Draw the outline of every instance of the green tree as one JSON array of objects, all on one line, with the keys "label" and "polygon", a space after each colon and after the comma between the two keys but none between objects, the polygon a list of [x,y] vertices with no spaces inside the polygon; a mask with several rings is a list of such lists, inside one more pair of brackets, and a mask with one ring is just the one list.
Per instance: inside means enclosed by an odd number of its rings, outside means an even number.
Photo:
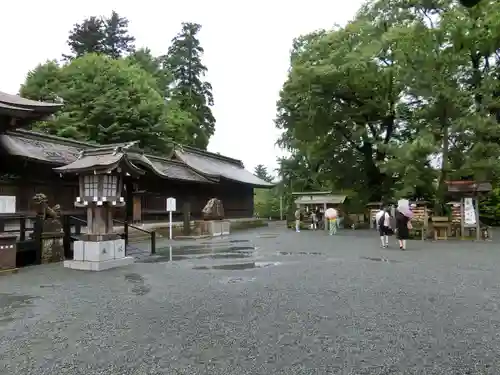
[{"label": "green tree", "polygon": [[[122,59],[117,60],[103,55],[88,54],[71,62],[56,70],[50,62],[46,67],[39,67],[28,75],[26,82],[21,88],[21,95],[37,100],[49,90],[64,100],[64,109],[52,120],[38,124],[39,129],[48,133],[103,144],[139,140],[142,147],[147,150],[162,152],[167,151],[167,142],[171,139],[177,140],[182,132],[169,121],[173,115],[167,113],[167,104],[160,92],[155,79],[144,70]],[[45,74],[45,80],[47,71],[53,71],[54,76],[50,85],[43,84],[43,80],[38,78],[38,74]]]},{"label": "green tree", "polygon": [[134,51],[134,46],[135,38],[129,34],[128,29],[129,22],[127,18],[121,17],[113,10],[110,17],[104,20],[104,32],[105,36],[103,41],[104,49],[104,53],[113,58],[117,59]]},{"label": "green tree", "polygon": [[75,24],[69,35],[67,43],[70,48],[72,55],[64,56],[69,59],[83,56],[84,54],[93,53],[105,54],[116,59],[125,55],[133,51],[135,38],[129,35],[128,28],[129,21],[124,17],[120,17],[114,10],[110,17],[104,18],[93,16],[86,19],[80,24]]},{"label": "green tree", "polygon": [[274,181],[273,180],[273,177],[268,173],[267,169],[264,165],[260,164],[256,166],[254,170],[254,175],[265,181],[270,182]]},{"label": "green tree", "polygon": [[386,45],[374,45],[373,39],[377,36],[381,37],[387,30],[384,26],[372,25],[361,19],[351,23],[345,28],[337,28],[332,31],[315,33],[297,40],[292,51],[291,66],[289,76],[283,87],[278,104],[278,117],[276,123],[283,132],[279,144],[297,153],[297,157],[307,164],[306,168],[320,178],[333,183],[339,187],[363,190],[375,201],[389,194],[393,179],[381,170],[378,163],[387,157],[383,147],[398,135],[397,102],[402,90],[397,71],[390,60],[391,48]]},{"label": "green tree", "polygon": [[149,48],[142,48],[132,52],[126,59],[132,64],[135,64],[153,76],[156,80],[159,88],[165,98],[170,97],[171,93],[170,86],[173,82],[173,78],[171,73],[163,67],[163,58],[153,56]]},{"label": "green tree", "polygon": [[42,64],[40,64],[27,74],[26,81],[30,83],[27,85],[26,83],[21,86],[20,93],[23,96],[35,100],[47,102],[54,102],[58,100],[58,94],[60,91],[61,69],[56,60],[50,60]]},{"label": "green tree", "polygon": [[185,130],[189,139],[189,144],[204,149],[208,146],[209,139],[214,134],[215,128],[215,119],[210,108],[213,104],[212,86],[203,79],[207,71],[201,60],[204,51],[197,37],[202,25],[191,23],[183,23],[181,31],[173,40],[166,56],[164,56],[164,68],[172,74],[173,78],[173,85],[171,98],[177,102],[182,110],[189,112],[193,121],[191,126]]},{"label": "green tree", "polygon": [[469,11],[450,0],[429,1],[376,0],[365,3],[354,20],[345,26],[300,37],[293,44],[289,76],[280,94],[276,124],[283,132],[278,143],[293,155],[285,162],[289,169],[283,183],[306,188],[316,185],[353,190],[370,200],[378,200],[395,195],[411,197],[432,198],[436,192],[440,204],[445,200],[445,180],[470,177],[495,180],[499,177],[500,105],[500,46],[499,21],[496,16],[500,10],[500,3],[487,0]]},{"label": "green tree", "polygon": [[104,53],[104,46],[103,42],[105,38],[104,21],[98,17],[93,16],[86,19],[81,23],[75,24],[68,37],[67,43],[71,51],[72,55],[66,56],[64,57],[69,58],[80,57],[87,53]]}]

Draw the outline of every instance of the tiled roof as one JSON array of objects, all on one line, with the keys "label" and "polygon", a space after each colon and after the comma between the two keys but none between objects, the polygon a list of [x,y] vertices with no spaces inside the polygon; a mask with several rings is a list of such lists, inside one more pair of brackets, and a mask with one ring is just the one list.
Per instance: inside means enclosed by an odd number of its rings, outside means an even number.
[{"label": "tiled roof", "polygon": [[30,100],[21,97],[17,95],[13,95],[2,92],[0,92],[0,113],[15,118],[28,118],[34,120],[40,120],[55,112],[62,107],[62,104],[56,103],[48,103]]},{"label": "tiled roof", "polygon": [[[10,154],[33,160],[49,163],[59,166],[67,165],[76,161],[83,150],[95,149],[98,152],[118,145],[112,145],[100,146],[90,143],[77,141],[24,130],[17,130],[0,135],[0,145]],[[131,151],[129,157],[130,161],[139,166],[143,166],[159,176],[166,179],[192,181],[202,183],[210,183],[211,181],[188,166],[178,162],[169,160],[162,158],[140,154]],[[92,160],[89,159],[85,160],[80,159],[79,163],[72,165],[82,169],[85,165],[94,163],[99,164],[104,161]],[[110,160],[105,160],[104,163],[110,163]]]},{"label": "tiled roof", "polygon": [[30,159],[62,165],[70,163],[77,159],[79,154],[84,148],[91,147],[91,144],[86,145],[82,143],[68,142],[55,143],[48,139],[45,139],[36,135],[30,134],[26,131],[19,132],[15,132],[0,135],[0,143],[10,154],[23,157]]},{"label": "tiled roof", "polygon": [[185,164],[172,160],[168,160],[154,156],[136,155],[131,157],[132,161],[137,165],[145,165],[160,177],[183,181],[189,181],[203,183],[210,183],[211,181]]},{"label": "tiled roof", "polygon": [[271,187],[275,185],[264,181],[245,169],[242,162],[238,160],[229,158],[215,154],[206,152],[189,147],[183,147],[177,146],[174,152],[176,158],[196,170],[206,175],[213,177],[223,178],[259,187]]},{"label": "tiled roof", "polygon": [[97,171],[104,172],[109,172],[119,168],[133,175],[141,175],[145,173],[144,171],[133,164],[130,159],[127,153],[128,149],[132,144],[124,144],[111,147],[93,148],[89,148],[82,151],[77,159],[73,162],[54,169],[56,171],[62,173],[76,173]]},{"label": "tiled roof", "polygon": [[[245,169],[241,161],[216,154],[189,147],[181,147],[176,144],[174,154],[176,160],[170,160],[165,158],[143,154],[140,150],[132,149],[126,154],[131,162],[139,167],[144,167],[163,178],[175,180],[203,183],[210,183],[215,182],[222,178],[260,187],[271,187],[275,185],[260,179]],[[120,145],[100,145],[63,138],[25,130],[20,129],[0,135],[0,144],[9,154],[43,162],[51,163],[57,166],[62,166],[76,161],[83,150],[95,149],[96,151],[116,147]],[[88,159],[88,163],[95,162],[99,165],[100,161]]]},{"label": "tiled roof", "polygon": [[51,112],[56,110],[60,108],[63,104],[55,103],[49,103],[37,101],[32,100],[21,97],[22,96],[8,94],[0,91],[0,103],[6,104],[20,108],[31,109],[42,111],[46,111]]}]

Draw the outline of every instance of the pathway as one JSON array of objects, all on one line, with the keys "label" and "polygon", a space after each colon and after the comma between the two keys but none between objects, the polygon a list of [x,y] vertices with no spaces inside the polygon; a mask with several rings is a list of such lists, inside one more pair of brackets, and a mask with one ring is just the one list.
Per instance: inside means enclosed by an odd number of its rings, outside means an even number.
[{"label": "pathway", "polygon": [[496,374],[500,364],[500,308],[500,275],[495,268],[500,262],[500,248],[492,243],[439,243],[412,241],[406,253],[395,249],[380,249],[373,232],[346,230],[333,239],[322,232],[295,232],[281,228],[270,228],[239,233],[227,239],[191,241],[160,250],[158,255],[128,267],[95,274],[65,269],[60,264],[32,267],[12,276],[0,277],[0,374],[76,374],[288,374]]}]

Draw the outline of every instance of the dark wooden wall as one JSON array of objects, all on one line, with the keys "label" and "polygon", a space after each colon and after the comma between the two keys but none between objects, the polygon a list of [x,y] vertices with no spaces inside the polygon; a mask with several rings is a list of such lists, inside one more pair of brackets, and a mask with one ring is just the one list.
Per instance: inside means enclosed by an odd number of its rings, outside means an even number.
[{"label": "dark wooden wall", "polygon": [[35,194],[40,193],[44,193],[48,198],[50,207],[58,203],[62,210],[71,213],[75,213],[80,212],[74,206],[75,197],[78,195],[78,184],[76,176],[66,177],[62,178],[52,170],[53,166],[48,164],[36,163],[12,157],[10,157],[6,163],[0,162],[0,195],[16,195],[16,211],[22,213],[33,213],[35,209],[32,199]]},{"label": "dark wooden wall", "polygon": [[138,191],[145,191],[141,193],[143,220],[159,220],[167,214],[165,206],[167,197],[172,197],[176,198],[177,204],[177,210],[173,215],[175,221],[182,221],[182,208],[185,202],[189,202],[193,219],[200,219],[202,216],[202,210],[210,198],[217,198],[222,200],[226,218],[244,218],[253,216],[253,187],[229,181],[221,181],[216,184],[198,184],[160,179],[153,176],[144,176],[138,181],[137,185]]},{"label": "dark wooden wall", "polygon": [[[202,209],[210,198],[218,198],[222,200],[226,218],[244,218],[253,216],[253,187],[246,185],[224,180],[216,184],[201,184],[167,180],[162,179],[150,173],[133,182],[135,194],[141,196],[142,210],[142,221],[166,220],[168,216],[165,205],[167,197],[174,197],[177,201],[177,210],[173,215],[174,221],[182,221],[182,208],[185,201],[190,203],[192,219],[200,219],[202,215]],[[38,193],[44,193],[48,198],[50,207],[59,203],[63,212],[69,214],[77,216],[85,216],[83,210],[74,208],[75,198],[78,194],[78,184],[76,176],[61,177],[52,170],[53,165],[38,163],[15,157],[0,155],[0,195],[16,195],[16,211],[20,213],[33,214],[35,210],[32,200],[33,196]],[[115,217],[123,220],[125,216],[125,208],[117,210]]]}]

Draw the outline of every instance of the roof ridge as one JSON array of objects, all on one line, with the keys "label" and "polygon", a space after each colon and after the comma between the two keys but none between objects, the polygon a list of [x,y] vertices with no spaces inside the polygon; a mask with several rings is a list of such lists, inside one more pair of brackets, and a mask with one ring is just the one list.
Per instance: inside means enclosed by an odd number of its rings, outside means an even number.
[{"label": "roof ridge", "polygon": [[17,129],[13,130],[10,130],[5,133],[8,135],[21,136],[42,137],[45,141],[47,139],[69,144],[83,146],[90,148],[95,148],[113,146],[113,144],[107,145],[99,145],[99,144],[82,141],[74,140],[75,139],[61,137],[45,133],[30,130],[22,129]]},{"label": "roof ridge", "polygon": [[151,161],[155,161],[150,159],[158,159],[158,161],[165,162],[184,167],[188,169],[194,173],[209,180],[213,180],[213,177],[205,173],[203,173],[197,170],[186,163],[182,161],[160,157],[155,155],[151,155],[145,154],[143,155]]},{"label": "roof ridge", "polygon": [[190,152],[193,152],[202,155],[225,161],[227,161],[233,164],[237,164],[242,168],[244,168],[243,162],[241,160],[233,158],[216,153],[204,150],[191,146],[184,145],[176,142],[172,142],[174,143],[174,149],[176,145],[177,146],[180,147],[182,152],[182,149],[186,149]]},{"label": "roof ridge", "polygon": [[[93,143],[85,141],[81,141],[36,131],[23,129],[8,130],[5,134],[16,136],[39,137],[43,140],[50,140],[69,145],[90,148],[103,148],[120,146],[128,142],[123,142],[108,144],[103,144]],[[195,147],[189,146],[176,142],[172,142],[175,150],[176,146],[182,150],[185,149],[190,152],[228,162],[241,168],[244,168],[243,161],[219,154],[199,149]],[[168,157],[160,156],[146,152],[142,149],[133,147],[128,151],[140,153],[150,158],[150,156],[161,159],[165,161],[175,161]],[[183,165],[187,164],[183,162],[179,162]]]}]

